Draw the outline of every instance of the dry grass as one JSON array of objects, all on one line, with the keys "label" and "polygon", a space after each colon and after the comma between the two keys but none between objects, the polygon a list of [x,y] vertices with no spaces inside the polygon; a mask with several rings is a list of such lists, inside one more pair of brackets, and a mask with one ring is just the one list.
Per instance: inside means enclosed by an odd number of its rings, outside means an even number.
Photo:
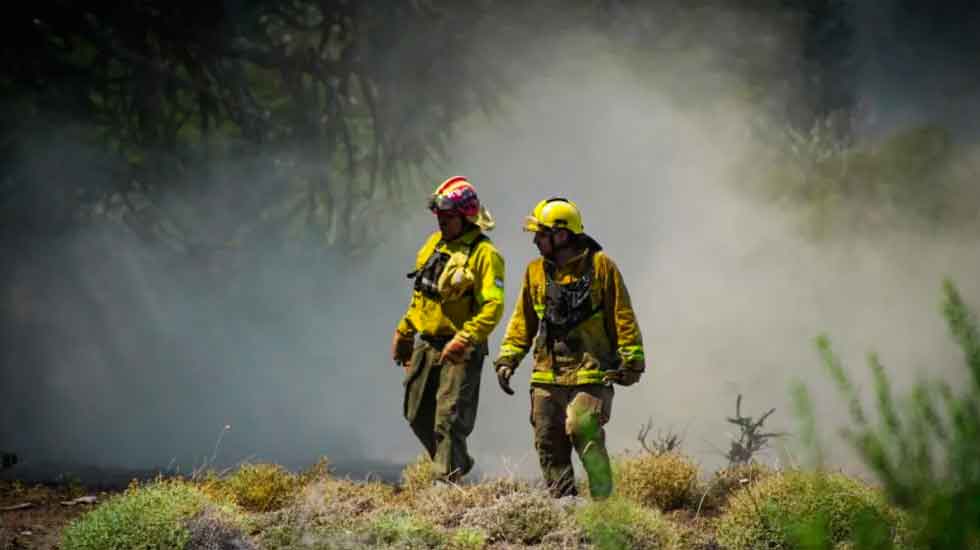
[{"label": "dry grass", "polygon": [[393,487],[379,482],[356,482],[351,480],[339,479],[319,482],[307,488],[305,493],[306,497],[307,509],[328,522],[335,525],[363,520],[384,509],[395,507],[395,491]]},{"label": "dry grass", "polygon": [[410,494],[420,492],[432,486],[437,478],[433,463],[427,455],[423,454],[418,456],[416,460],[405,467],[402,472],[401,479],[401,484],[402,490]]},{"label": "dry grass", "polygon": [[225,521],[221,514],[207,507],[201,513],[187,521],[186,526],[190,536],[183,550],[257,550],[256,545],[245,535],[241,529]]},{"label": "dry grass", "polygon": [[669,453],[657,455],[648,453],[627,454],[615,463],[614,470],[616,492],[641,504],[664,511],[679,509],[695,503],[700,496],[697,491],[698,467],[687,457],[678,453]]},{"label": "dry grass", "polygon": [[500,499],[514,494],[527,493],[531,488],[529,483],[511,478],[486,479],[480,483],[468,485],[443,484],[432,486],[410,494],[410,499],[404,502],[422,516],[427,518],[444,527],[451,528],[459,526],[465,513],[470,510],[492,506]]},{"label": "dry grass", "polygon": [[[188,550],[278,550],[351,548],[447,548],[452,550],[658,548],[680,550],[718,549],[721,541],[728,550],[795,547],[799,536],[823,536],[845,546],[859,517],[867,516],[897,531],[899,519],[873,488],[840,474],[773,471],[763,465],[751,464],[717,472],[711,482],[720,514],[697,514],[693,505],[700,497],[697,468],[689,459],[675,453],[656,456],[649,454],[622,456],[616,466],[617,494],[605,502],[576,497],[553,499],[540,486],[511,477],[487,479],[468,485],[432,484],[426,459],[407,466],[400,485],[330,477],[325,464],[297,476],[276,467],[248,466],[225,478],[203,476],[194,483],[176,480],[160,485],[135,486],[126,493],[128,497],[84,519],[91,528],[85,531],[76,528],[67,548],[82,550],[107,547],[117,536],[127,544],[135,535],[141,538],[179,533],[178,543]],[[821,532],[799,528],[810,518],[822,519]],[[159,517],[150,524],[125,519],[127,513],[138,518]]]},{"label": "dry grass", "polygon": [[462,516],[461,526],[480,529],[487,533],[489,542],[500,542],[529,545],[538,544],[550,533],[562,525],[568,514],[564,508],[544,490],[537,489],[524,492],[514,493],[500,497],[488,506],[470,509]]}]

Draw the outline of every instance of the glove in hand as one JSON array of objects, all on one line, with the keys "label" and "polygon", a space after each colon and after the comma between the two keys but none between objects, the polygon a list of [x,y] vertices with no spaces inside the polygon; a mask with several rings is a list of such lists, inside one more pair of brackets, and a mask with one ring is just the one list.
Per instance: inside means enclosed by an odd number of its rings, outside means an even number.
[{"label": "glove in hand", "polygon": [[500,388],[508,395],[514,395],[514,391],[510,385],[510,379],[514,372],[514,368],[507,364],[499,364],[496,368],[496,374]]},{"label": "glove in hand", "polygon": [[643,361],[634,361],[624,365],[616,370],[606,372],[602,380],[607,383],[615,383],[624,386],[631,386],[639,381],[645,369],[645,365]]},{"label": "glove in hand", "polygon": [[618,370],[614,371],[607,371],[602,380],[607,383],[615,383],[624,386],[629,386],[634,384],[640,380],[642,373],[643,372],[623,370]]},{"label": "glove in hand", "polygon": [[456,334],[450,342],[445,345],[440,356],[440,362],[457,364],[465,362],[469,355],[472,349],[469,339],[464,333],[461,332]]}]

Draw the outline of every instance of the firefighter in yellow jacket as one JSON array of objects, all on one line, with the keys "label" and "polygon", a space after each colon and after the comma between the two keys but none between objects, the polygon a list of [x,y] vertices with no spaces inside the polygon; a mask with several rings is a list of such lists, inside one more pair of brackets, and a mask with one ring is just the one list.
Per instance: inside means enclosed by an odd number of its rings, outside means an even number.
[{"label": "firefighter in yellow jacket", "polygon": [[430,199],[429,208],[437,217],[439,230],[431,235],[417,254],[415,269],[409,276],[414,282],[411,302],[407,312],[397,325],[392,342],[392,359],[405,368],[403,414],[434,462],[440,480],[457,481],[472,469],[475,460],[467,453],[466,439],[473,430],[476,417],[482,365],[487,354],[487,338],[502,317],[504,298],[504,260],[484,232],[493,229],[493,219],[481,205],[473,185],[462,177],[454,177],[442,182]]},{"label": "firefighter in yellow jacket", "polygon": [[588,475],[591,496],[602,499],[612,493],[612,478],[603,427],[610,418],[614,383],[627,386],[638,382],[645,368],[641,335],[621,273],[595,240],[585,234],[580,211],[573,202],[561,197],[540,202],[525,222],[524,229],[534,233],[534,241],[542,257],[529,263],[495,366],[499,384],[506,393],[513,394],[508,382],[520,362],[533,346],[533,371],[531,375],[531,421],[541,469],[553,495],[559,497],[576,493],[571,453],[576,450]]}]

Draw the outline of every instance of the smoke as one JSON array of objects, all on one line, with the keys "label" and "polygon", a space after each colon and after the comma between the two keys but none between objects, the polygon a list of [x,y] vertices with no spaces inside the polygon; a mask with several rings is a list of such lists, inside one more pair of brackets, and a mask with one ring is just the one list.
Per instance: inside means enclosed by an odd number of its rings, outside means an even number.
[{"label": "smoke", "polygon": [[[393,438],[400,429],[399,371],[387,360],[390,329],[407,300],[402,283],[412,261],[400,254],[416,245],[396,239],[372,259],[356,261],[336,253],[308,247],[298,240],[293,248],[272,237],[240,248],[198,251],[195,242],[156,235],[145,241],[142,232],[108,214],[73,234],[22,243],[9,242],[2,297],[3,331],[0,379],[0,448],[18,453],[22,463],[8,475],[48,478],[75,470],[91,483],[119,477],[113,470],[150,470],[168,468],[186,473],[207,463],[221,468],[248,459],[273,461],[300,469],[326,454],[342,470],[393,472],[389,459],[381,454],[370,454],[370,440]],[[80,170],[94,159],[87,148],[70,141],[38,138],[42,145],[24,155],[21,173],[36,174],[37,181],[75,181],[96,176]],[[211,191],[191,175],[178,192],[163,198],[180,214],[180,202],[216,207],[195,229],[204,241],[214,243],[237,215],[222,209],[224,187]],[[241,167],[210,166],[212,170],[248,177],[248,193],[277,183],[269,154],[256,161],[240,160]],[[400,442],[407,448],[411,442],[405,433]]]},{"label": "smoke", "polygon": [[[508,118],[465,132],[458,144],[458,166],[471,176],[502,223],[493,238],[507,255],[510,304],[515,298],[525,265],[537,254],[528,236],[519,233],[519,222],[540,199],[558,195],[576,201],[584,212],[586,229],[619,264],[631,292],[647,348],[648,373],[639,386],[618,390],[607,434],[611,451],[638,449],[637,430],[649,417],[658,428],[681,433],[687,450],[709,468],[720,465],[735,427],[724,420],[735,413],[736,395],[744,395],[742,413],[757,416],[774,406],[777,411],[766,427],[792,434],[796,428],[790,387],[805,382],[815,399],[819,430],[831,461],[854,471],[861,470],[836,430],[848,422],[843,402],[820,363],[813,339],[825,332],[860,385],[869,390],[865,353],[878,351],[899,392],[924,375],[954,380],[962,376],[962,358],[939,313],[942,278],[950,275],[968,297],[977,295],[977,252],[974,242],[951,226],[925,233],[912,223],[873,235],[849,234],[841,239],[814,241],[799,231],[801,213],[793,204],[766,203],[744,191],[745,164],[756,160],[760,139],[753,129],[773,112],[735,100],[719,89],[694,88],[678,97],[676,75],[698,72],[694,56],[676,58],[647,73],[637,73],[629,60],[609,61],[595,42],[579,36],[558,47],[562,54],[545,74],[528,82],[512,101]],[[475,443],[481,456],[522,457],[529,471],[534,471],[525,397],[516,403],[493,388],[485,397]],[[790,434],[765,459],[799,464],[810,458]],[[530,369],[526,361],[517,376],[520,397]],[[787,44],[773,44],[770,53]]]},{"label": "smoke", "polygon": [[[499,223],[491,236],[507,260],[507,314],[490,341],[492,351],[499,344],[526,266],[536,252],[518,224],[539,199],[558,195],[577,201],[584,213],[586,228],[620,266],[633,299],[647,348],[648,373],[637,387],[618,389],[607,436],[612,452],[637,447],[636,431],[650,416],[655,426],[681,432],[687,450],[709,467],[721,463],[737,393],[744,394],[743,413],[757,414],[776,406],[772,430],[794,431],[789,385],[800,379],[812,389],[825,438],[837,464],[854,465],[833,430],[845,420],[840,401],[820,367],[812,338],[827,331],[846,363],[859,373],[865,351],[878,350],[901,390],[921,373],[956,378],[960,359],[937,312],[942,276],[953,276],[969,298],[980,292],[975,245],[951,232],[922,233],[914,228],[816,243],[800,234],[798,209],[764,201],[742,190],[746,164],[759,157],[758,120],[781,122],[779,106],[790,102],[798,84],[790,70],[795,37],[753,17],[729,13],[682,22],[678,47],[643,57],[593,34],[572,30],[526,54],[539,69],[512,68],[517,86],[490,119],[475,115],[458,128],[446,172],[470,177]],[[422,451],[401,417],[401,372],[388,359],[390,335],[410,296],[406,273],[434,221],[421,212],[369,257],[355,261],[332,254],[300,255],[271,246],[261,248],[227,273],[190,270],[160,244],[148,244],[117,225],[96,225],[33,253],[7,273],[3,315],[18,320],[4,337],[0,437],[4,446],[21,454],[23,463],[92,464],[136,468],[180,467],[185,472],[213,457],[219,466],[250,458],[302,467],[324,454],[350,472],[392,471]],[[515,377],[516,397],[501,394],[489,367],[483,373],[480,410],[471,446],[483,472],[537,473],[526,394],[529,366],[526,360]],[[781,76],[763,81],[768,100],[753,103],[740,94],[741,67],[721,67],[732,39],[753,36],[744,58]],[[253,187],[272,176],[252,168],[243,171]],[[786,439],[788,460],[802,459],[792,438]],[[506,45],[490,44],[500,56],[519,55]],[[736,32],[720,32],[734,17],[743,24]],[[41,156],[64,157],[58,150],[45,149]],[[203,200],[189,193],[180,200]]]}]

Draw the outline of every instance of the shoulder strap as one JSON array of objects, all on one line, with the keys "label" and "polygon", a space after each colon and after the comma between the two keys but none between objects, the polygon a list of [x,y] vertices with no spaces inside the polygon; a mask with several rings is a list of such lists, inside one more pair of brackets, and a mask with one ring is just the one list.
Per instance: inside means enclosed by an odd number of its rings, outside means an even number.
[{"label": "shoulder strap", "polygon": [[470,260],[478,247],[478,246],[484,242],[489,242],[489,238],[484,234],[480,233],[470,244],[468,248],[466,265],[469,265]]},{"label": "shoulder strap", "polygon": [[[421,265],[411,272],[406,274],[406,278],[413,279],[418,276],[418,275],[428,261],[427,258]],[[431,255],[437,253],[439,249],[445,242],[441,239],[440,239],[433,248]]]}]

